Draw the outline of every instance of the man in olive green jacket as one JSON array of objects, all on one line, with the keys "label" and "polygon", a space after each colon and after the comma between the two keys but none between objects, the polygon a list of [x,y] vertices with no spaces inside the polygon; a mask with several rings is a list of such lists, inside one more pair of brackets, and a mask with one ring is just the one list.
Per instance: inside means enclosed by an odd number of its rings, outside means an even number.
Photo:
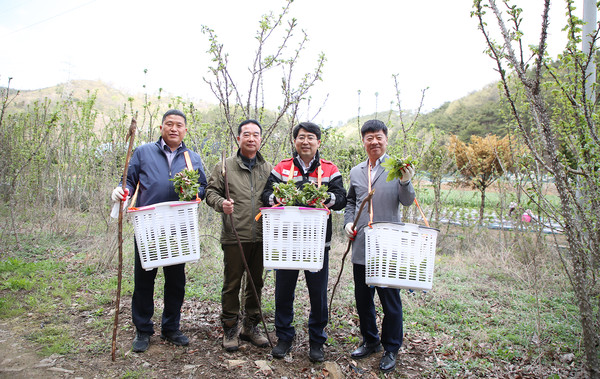
[{"label": "man in olive green jacket", "polygon": [[[226,351],[236,351],[239,347],[238,337],[239,327],[238,320],[243,319],[240,338],[260,347],[265,347],[269,345],[268,339],[261,333],[257,326],[260,321],[260,296],[263,285],[262,220],[256,221],[255,217],[263,206],[260,197],[273,165],[264,160],[260,153],[262,127],[257,120],[245,120],[239,125],[237,140],[240,148],[235,155],[226,159],[227,173],[230,199],[225,197],[225,186],[221,163],[217,164],[209,178],[206,193],[206,203],[218,212],[223,212],[223,224],[221,236],[221,242],[224,255],[224,279],[221,298],[222,304],[221,320],[224,332],[223,339],[223,346]],[[240,301],[239,294],[245,269],[230,220],[229,214],[233,214],[234,223],[242,244],[243,250],[259,299],[257,304],[249,279],[245,281],[242,298],[243,318],[240,311]]]}]

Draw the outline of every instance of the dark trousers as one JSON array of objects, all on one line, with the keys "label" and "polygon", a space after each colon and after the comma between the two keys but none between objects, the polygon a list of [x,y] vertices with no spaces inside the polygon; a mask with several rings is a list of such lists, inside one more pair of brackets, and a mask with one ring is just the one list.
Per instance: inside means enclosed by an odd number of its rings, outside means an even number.
[{"label": "dark trousers", "polygon": [[385,351],[391,352],[396,354],[402,345],[403,339],[403,325],[402,306],[399,289],[392,288],[372,287],[365,284],[365,265],[353,264],[353,270],[355,286],[355,299],[360,325],[360,331],[364,341],[368,343],[373,343],[380,340],[376,321],[376,313],[374,301],[374,296],[376,290],[383,309],[384,315],[382,325],[381,341]]},{"label": "dark trousers", "polygon": [[[329,247],[326,247],[324,253],[323,268],[317,272],[304,271],[311,306],[308,323],[310,341],[322,344],[326,342],[327,336],[324,330],[328,321],[327,294],[328,276],[328,259]],[[294,316],[294,311],[293,306],[295,289],[299,273],[299,270],[287,270],[277,269],[276,274],[275,299],[276,304],[275,315],[275,320],[276,334],[279,339],[286,341],[291,341],[295,335],[295,330],[292,324]]]},{"label": "dark trousers", "polygon": [[[134,285],[134,290],[132,298],[132,319],[137,331],[144,333],[150,334],[154,333],[152,318],[154,311],[154,284],[158,269],[157,268],[147,271],[142,268],[137,246],[134,240],[135,250]],[[179,330],[180,326],[181,308],[184,300],[186,279],[185,272],[185,263],[175,265],[162,267],[165,278],[164,291],[164,306],[161,324],[161,330],[164,332],[171,332]]]},{"label": "dark trousers", "polygon": [[[245,273],[245,268],[241,256],[238,245],[229,245],[221,245],[224,253],[223,259],[224,267],[224,278],[221,297],[222,309],[221,320],[223,324],[230,326],[234,324],[238,320],[240,311],[240,292],[243,274]],[[262,242],[247,243],[242,243],[245,258],[260,301],[263,285],[263,265]],[[249,279],[246,278],[244,287],[242,290],[242,308],[248,320],[254,325],[260,323],[260,302],[257,302]]]}]

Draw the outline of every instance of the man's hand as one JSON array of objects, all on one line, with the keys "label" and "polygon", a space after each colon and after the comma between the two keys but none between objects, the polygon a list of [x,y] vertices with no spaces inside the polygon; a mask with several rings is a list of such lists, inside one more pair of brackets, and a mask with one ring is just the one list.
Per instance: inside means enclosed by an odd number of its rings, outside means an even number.
[{"label": "man's hand", "polygon": [[415,171],[414,166],[410,165],[401,169],[402,175],[400,182],[404,184],[410,181],[414,175],[415,173]]},{"label": "man's hand", "polygon": [[126,187],[124,190],[121,186],[115,188],[112,192],[111,196],[111,200],[114,202],[119,202],[123,201],[123,202],[127,200],[129,196],[129,191]]},{"label": "man's hand", "polygon": [[344,228],[347,235],[349,239],[354,240],[357,234],[357,232],[354,228],[353,230],[353,223],[347,223]]},{"label": "man's hand", "polygon": [[222,204],[223,212],[228,215],[233,213],[234,209],[234,200],[232,199],[230,200],[224,200]]}]

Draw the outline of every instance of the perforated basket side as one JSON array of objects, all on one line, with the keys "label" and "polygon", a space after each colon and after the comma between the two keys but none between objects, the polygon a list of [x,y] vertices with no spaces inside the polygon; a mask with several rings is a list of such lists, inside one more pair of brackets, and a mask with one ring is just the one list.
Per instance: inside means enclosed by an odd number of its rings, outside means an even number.
[{"label": "perforated basket side", "polygon": [[150,209],[133,212],[131,216],[142,267],[147,270],[159,267],[199,260],[200,250],[198,223],[197,203],[177,202],[168,202],[155,205]]},{"label": "perforated basket side", "polygon": [[374,286],[427,290],[432,288],[433,274],[435,259],[435,248],[438,230],[413,224],[374,223],[372,229],[365,230],[366,283]]},{"label": "perforated basket side", "polygon": [[261,209],[263,216],[263,264],[266,269],[292,269],[317,271],[322,268],[328,214],[326,210],[310,208],[294,207],[284,207],[282,208],[265,208]]}]

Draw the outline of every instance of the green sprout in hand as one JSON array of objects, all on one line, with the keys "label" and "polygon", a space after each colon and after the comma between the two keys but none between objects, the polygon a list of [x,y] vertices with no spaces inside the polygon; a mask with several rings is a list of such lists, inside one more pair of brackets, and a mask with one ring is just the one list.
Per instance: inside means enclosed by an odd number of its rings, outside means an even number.
[{"label": "green sprout in hand", "polygon": [[301,192],[300,197],[298,202],[305,205],[311,206],[323,203],[329,196],[327,192],[328,187],[326,186],[317,187],[316,183],[309,182],[304,184]]},{"label": "green sprout in hand", "polygon": [[388,171],[387,182],[391,181],[395,179],[402,179],[402,169],[412,166],[415,167],[419,163],[409,155],[404,158],[390,157],[384,161],[381,165]]},{"label": "green sprout in hand", "polygon": [[306,205],[311,206],[319,204],[326,200],[329,196],[327,192],[328,188],[327,186],[318,187],[313,183],[305,183],[300,191],[293,182],[283,183],[277,183],[273,185],[273,193],[278,202],[284,205]]},{"label": "green sprout in hand", "polygon": [[277,201],[283,205],[294,205],[300,194],[300,193],[296,186],[294,182],[282,182],[273,184],[273,194]]}]

